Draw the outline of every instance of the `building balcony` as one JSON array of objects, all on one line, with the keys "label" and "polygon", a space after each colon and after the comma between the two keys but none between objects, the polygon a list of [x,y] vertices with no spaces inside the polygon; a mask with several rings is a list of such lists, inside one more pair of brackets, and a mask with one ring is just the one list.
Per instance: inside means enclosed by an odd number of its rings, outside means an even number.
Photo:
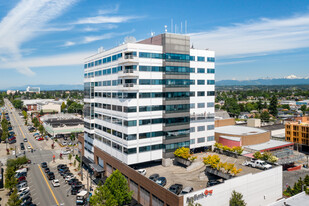
[{"label": "building balcony", "polygon": [[118,89],[120,90],[129,91],[134,91],[139,90],[139,85],[138,85],[134,83],[125,83],[121,85],[118,85]]},{"label": "building balcony", "polygon": [[118,74],[119,77],[123,77],[128,78],[133,77],[135,78],[139,76],[139,71],[132,69],[124,69],[123,71],[119,71]]},{"label": "building balcony", "polygon": [[119,63],[118,64],[130,64],[134,63],[132,64],[136,63],[137,64],[139,62],[137,57],[132,55],[125,55],[122,59],[118,59]]}]

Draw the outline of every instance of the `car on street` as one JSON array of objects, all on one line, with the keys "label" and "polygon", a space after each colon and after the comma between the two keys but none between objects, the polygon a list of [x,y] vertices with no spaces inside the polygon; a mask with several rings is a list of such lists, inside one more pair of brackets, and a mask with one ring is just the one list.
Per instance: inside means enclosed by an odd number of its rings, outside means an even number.
[{"label": "car on street", "polygon": [[169,187],[169,191],[173,192],[174,194],[179,195],[183,188],[183,185],[181,184],[174,184]]},{"label": "car on street", "polygon": [[42,162],[41,165],[42,168],[46,168],[47,167],[47,163],[46,162]]},{"label": "car on street", "polygon": [[160,174],[153,174],[148,178],[151,180],[155,182],[160,176],[158,175]]},{"label": "car on street", "polygon": [[63,140],[62,145],[66,146],[67,144],[68,143],[64,141]]},{"label": "car on street", "polygon": [[60,185],[60,183],[58,179],[54,179],[53,181],[52,179],[52,185],[55,187],[59,187]]},{"label": "car on street", "polygon": [[23,140],[24,142],[28,142],[27,138],[24,138]]},{"label": "car on street", "polygon": [[46,173],[50,172],[50,170],[47,166],[45,169],[44,167],[44,172]]},{"label": "car on street", "polygon": [[33,135],[34,137],[40,135],[39,133],[34,133]]},{"label": "car on street", "polygon": [[193,188],[191,187],[186,187],[181,191],[181,195],[183,195],[193,192]]},{"label": "car on street", "polygon": [[27,145],[27,149],[31,149],[31,148],[30,144],[28,147]]},{"label": "car on street", "polygon": [[24,143],[22,143],[24,142],[20,143],[20,146],[21,150],[25,150]]},{"label": "car on street", "polygon": [[143,175],[146,175],[146,169],[141,169],[137,170],[137,172]]},{"label": "car on street", "polygon": [[165,177],[159,177],[156,181],[156,183],[160,185],[161,186],[165,186],[167,182],[167,181]]},{"label": "car on street", "polygon": [[55,176],[53,172],[49,172],[48,171],[47,176],[49,180],[54,180],[55,178]]}]

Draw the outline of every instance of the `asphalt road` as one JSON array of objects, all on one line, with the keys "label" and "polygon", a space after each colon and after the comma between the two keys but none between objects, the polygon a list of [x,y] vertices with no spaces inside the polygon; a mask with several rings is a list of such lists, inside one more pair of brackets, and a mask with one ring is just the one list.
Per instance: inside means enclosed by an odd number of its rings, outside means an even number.
[{"label": "asphalt road", "polygon": [[[16,135],[16,154],[19,156],[25,154],[32,162],[28,175],[27,179],[29,184],[31,196],[35,204],[45,206],[53,206],[57,205],[70,206],[75,205],[75,196],[67,196],[68,190],[71,188],[66,184],[65,184],[63,179],[58,173],[56,168],[50,168],[54,173],[56,177],[60,182],[60,188],[54,188],[51,183],[52,182],[47,179],[46,175],[40,165],[43,161],[48,163],[52,161],[52,157],[54,154],[58,156],[56,152],[57,151],[43,150],[30,133],[27,128],[24,124],[24,120],[19,115],[12,105],[8,100],[4,100],[9,114],[11,123],[14,131]],[[25,150],[20,150],[20,143],[23,142],[24,138],[27,138],[28,142],[24,142]],[[27,150],[28,144],[33,150],[33,154],[28,148]]]}]

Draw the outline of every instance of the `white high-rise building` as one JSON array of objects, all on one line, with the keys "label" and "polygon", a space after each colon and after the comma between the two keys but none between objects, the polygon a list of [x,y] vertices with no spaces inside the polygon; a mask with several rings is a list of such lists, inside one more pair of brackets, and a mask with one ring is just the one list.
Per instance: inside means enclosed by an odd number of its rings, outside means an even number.
[{"label": "white high-rise building", "polygon": [[167,159],[174,157],[173,152],[180,147],[188,147],[194,151],[199,151],[214,145],[214,112],[215,90],[215,60],[213,51],[193,49],[190,45],[190,37],[185,35],[165,33],[136,43],[127,43],[106,51],[102,51],[87,58],[84,65],[85,113],[84,156],[94,161],[95,157],[99,165],[103,165],[104,158],[95,152],[97,149],[109,154],[128,165],[156,160]]}]

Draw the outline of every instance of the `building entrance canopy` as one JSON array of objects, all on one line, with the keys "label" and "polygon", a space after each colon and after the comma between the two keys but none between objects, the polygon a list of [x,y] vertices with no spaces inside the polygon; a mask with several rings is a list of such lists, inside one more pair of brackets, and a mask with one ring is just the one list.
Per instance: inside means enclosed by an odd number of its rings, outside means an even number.
[{"label": "building entrance canopy", "polygon": [[94,171],[99,173],[104,172],[104,168],[99,165],[95,164],[90,164],[91,169]]}]

